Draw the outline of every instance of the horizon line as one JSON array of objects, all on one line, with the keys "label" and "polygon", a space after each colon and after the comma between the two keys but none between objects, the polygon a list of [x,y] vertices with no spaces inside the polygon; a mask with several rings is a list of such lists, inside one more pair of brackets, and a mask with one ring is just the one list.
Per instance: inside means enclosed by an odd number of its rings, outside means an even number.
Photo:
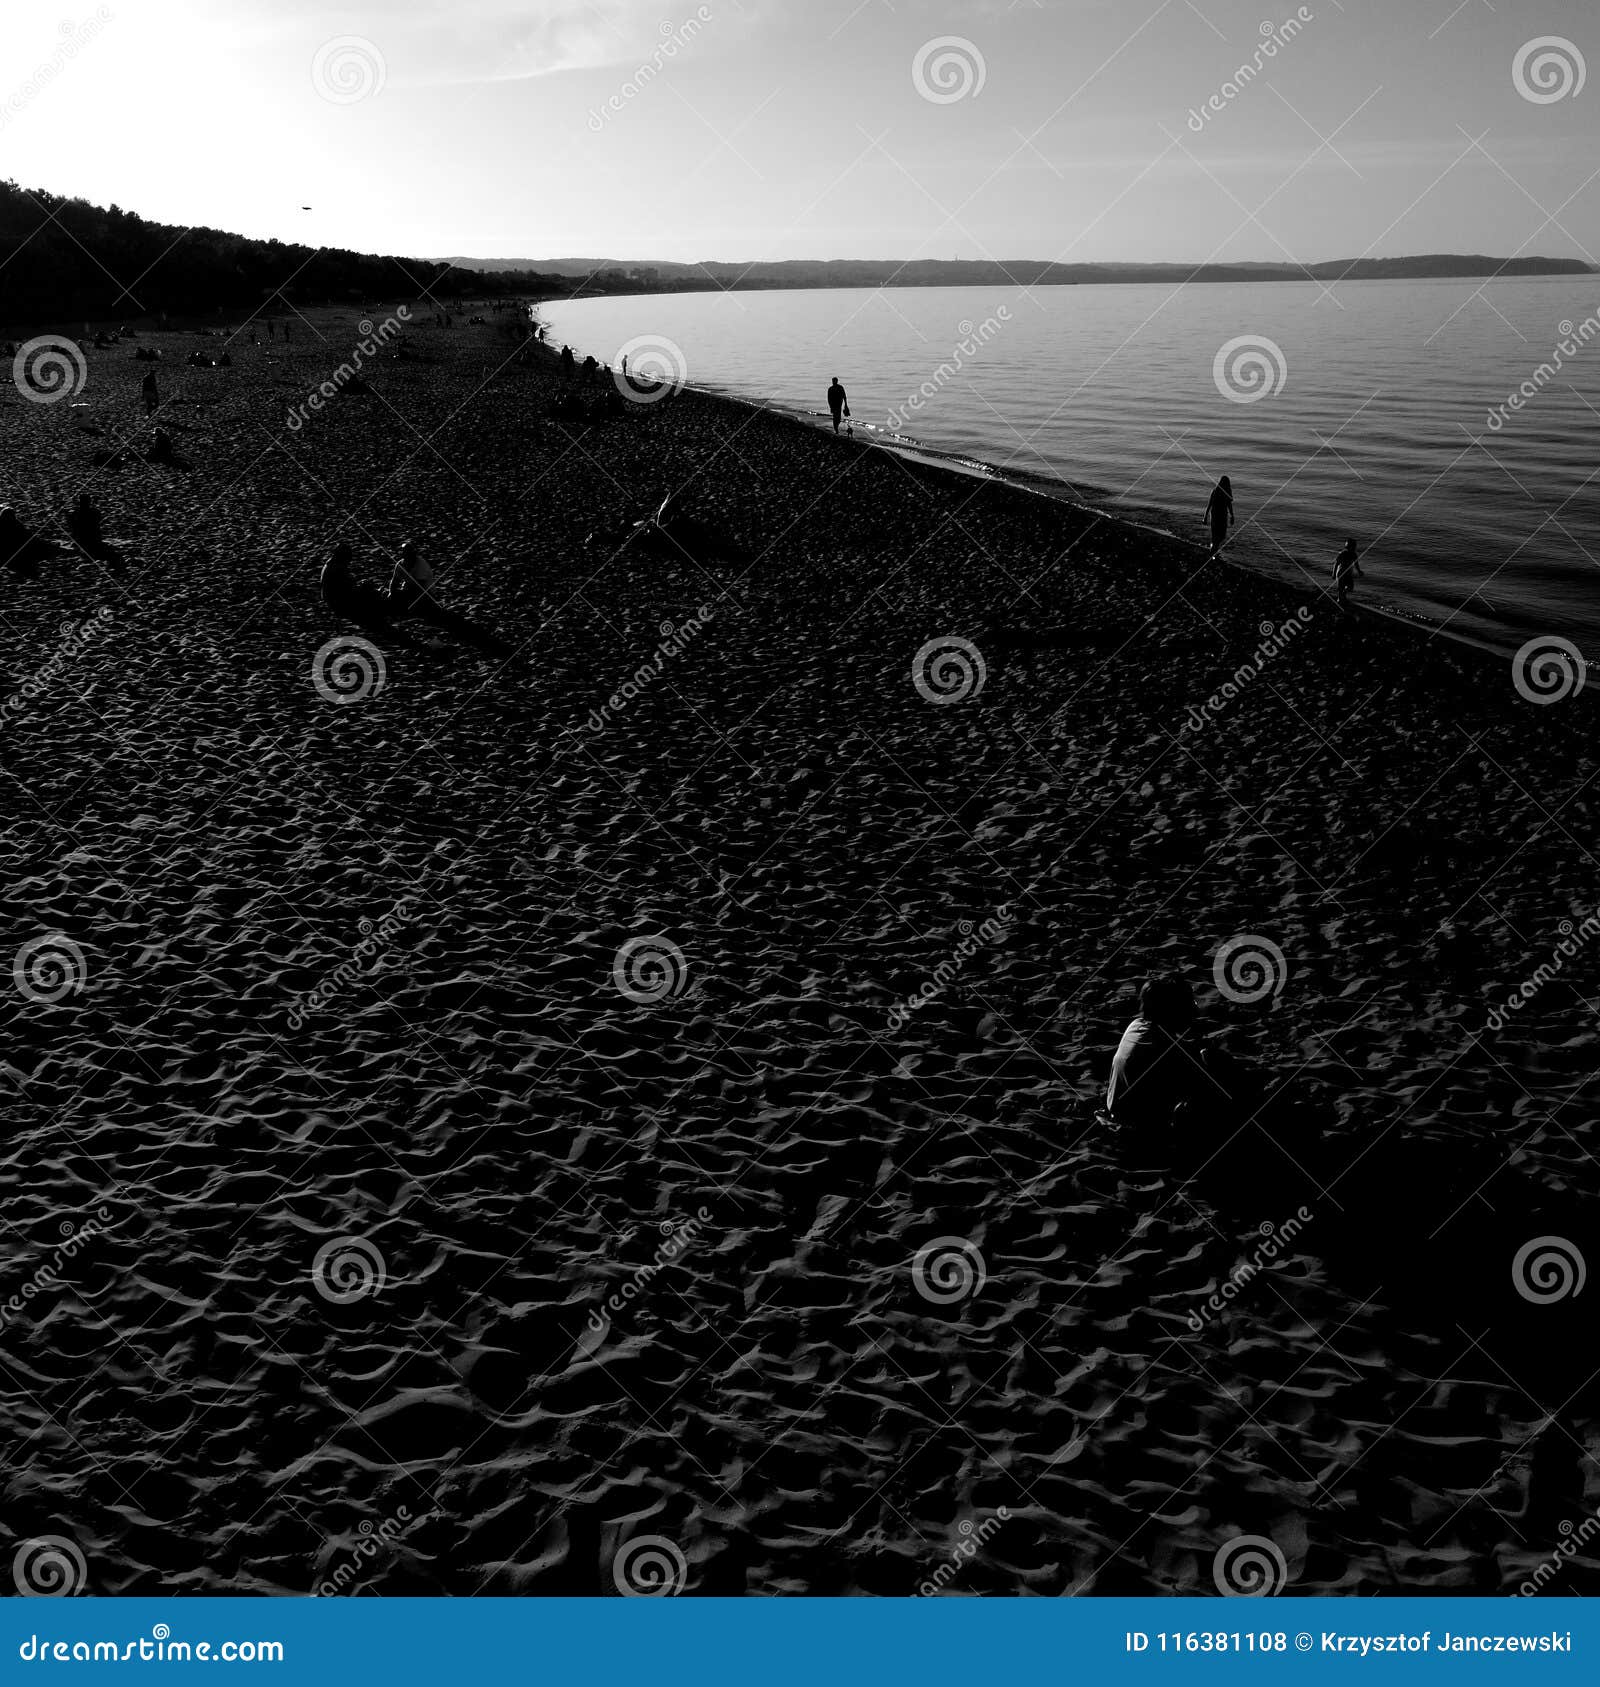
[{"label": "horizon line", "polygon": [[586,264],[638,268],[643,267],[693,269],[716,266],[749,268],[785,264],[874,264],[902,268],[920,264],[987,266],[998,268],[1021,266],[1072,268],[1257,268],[1302,271],[1334,264],[1371,264],[1455,260],[1505,265],[1534,263],[1566,265],[1587,273],[1600,273],[1600,266],[1582,257],[1535,254],[1502,256],[1489,253],[1435,250],[1381,257],[1372,255],[1315,259],[1307,261],[1276,259],[1144,259],[1086,259],[1070,260],[1039,258],[932,257],[894,258],[853,256],[837,257],[670,259],[655,257],[597,257],[574,255],[517,256],[448,254],[432,257],[428,261],[457,264],[487,263],[526,266],[548,263]]}]

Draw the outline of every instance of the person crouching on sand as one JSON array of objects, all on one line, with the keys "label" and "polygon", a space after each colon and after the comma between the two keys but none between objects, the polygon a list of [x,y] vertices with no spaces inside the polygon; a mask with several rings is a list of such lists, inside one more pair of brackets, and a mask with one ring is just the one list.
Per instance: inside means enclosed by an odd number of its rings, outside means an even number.
[{"label": "person crouching on sand", "polygon": [[835,374],[827,391],[827,401],[832,417],[834,432],[838,434],[842,418],[848,416],[849,412],[846,391]]},{"label": "person crouching on sand", "polygon": [[1150,978],[1141,989],[1138,1015],[1127,1025],[1113,1058],[1105,1109],[1120,1123],[1164,1127],[1170,1124],[1178,1108],[1194,1093],[1198,1071],[1197,1055],[1188,1044],[1197,1011],[1191,990],[1180,978]]},{"label": "person crouching on sand", "polygon": [[1211,560],[1219,557],[1234,521],[1234,504],[1230,478],[1224,474],[1212,493],[1206,509],[1205,519],[1210,529],[1211,539]]},{"label": "person crouching on sand", "polygon": [[1177,1123],[1214,1123],[1225,1110],[1249,1115],[1260,1105],[1261,1086],[1244,1063],[1213,1041],[1196,1034],[1197,1009],[1192,990],[1183,978],[1168,976],[1149,979],[1140,990],[1139,1013],[1126,1028],[1114,1056],[1105,1109],[1118,1124],[1162,1130]]},{"label": "person crouching on sand", "polygon": [[1359,551],[1355,541],[1351,537],[1337,556],[1334,566],[1334,580],[1339,608],[1344,613],[1348,613],[1348,599],[1357,577],[1365,577],[1359,562]]}]

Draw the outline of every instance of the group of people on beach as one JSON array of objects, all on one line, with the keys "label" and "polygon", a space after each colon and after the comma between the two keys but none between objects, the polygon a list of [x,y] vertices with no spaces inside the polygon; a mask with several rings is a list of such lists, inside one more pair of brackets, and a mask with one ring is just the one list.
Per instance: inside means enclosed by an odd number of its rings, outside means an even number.
[{"label": "group of people on beach", "polygon": [[[62,553],[61,545],[28,527],[11,505],[0,506],[0,566],[26,578],[35,573],[39,564],[55,560]],[[66,512],[64,524],[72,545],[84,556],[117,572],[123,571],[125,562],[121,552],[104,537],[103,516],[86,491]]]},{"label": "group of people on beach", "polygon": [[[1224,474],[1214,489],[1206,507],[1204,519],[1210,534],[1210,560],[1217,560],[1221,554],[1235,520],[1233,491],[1230,477]],[[1360,564],[1360,552],[1354,538],[1349,538],[1335,559],[1333,570],[1334,585],[1340,610],[1348,614],[1349,597],[1357,578],[1365,576]]]}]

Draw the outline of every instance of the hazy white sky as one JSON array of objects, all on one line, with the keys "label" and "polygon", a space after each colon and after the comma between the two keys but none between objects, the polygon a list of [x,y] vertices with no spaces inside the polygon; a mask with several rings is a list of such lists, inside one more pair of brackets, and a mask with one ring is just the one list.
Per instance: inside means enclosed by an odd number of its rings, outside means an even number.
[{"label": "hazy white sky", "polygon": [[[12,0],[0,25],[0,174],[176,223],[205,223],[255,235],[418,255],[734,259],[805,257],[1313,260],[1445,250],[1600,258],[1600,3],[1588,0],[1306,0],[1294,35],[1257,60],[1264,28],[1297,17],[1290,0],[461,0],[106,0]],[[1259,73],[1225,97],[1234,69],[1259,62]],[[1562,43],[1516,64],[1525,44],[1548,36]]]}]

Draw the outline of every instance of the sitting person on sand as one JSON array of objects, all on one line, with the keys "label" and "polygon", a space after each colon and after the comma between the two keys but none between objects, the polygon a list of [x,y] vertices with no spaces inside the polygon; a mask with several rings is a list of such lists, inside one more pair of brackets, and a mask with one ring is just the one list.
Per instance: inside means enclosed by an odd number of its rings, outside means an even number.
[{"label": "sitting person on sand", "polygon": [[103,518],[87,492],[81,493],[74,507],[68,512],[65,524],[68,532],[80,551],[90,559],[101,562],[115,570],[122,568],[123,560],[120,552],[103,538]]},{"label": "sitting person on sand", "polygon": [[420,552],[415,540],[408,539],[401,544],[388,589],[389,615],[397,617],[415,614],[428,605],[435,578],[433,567]]},{"label": "sitting person on sand", "polygon": [[0,506],[0,566],[5,566],[20,574],[31,574],[39,562],[53,559],[57,553],[57,545],[35,533],[24,524],[11,505]]},{"label": "sitting person on sand", "polygon": [[391,623],[408,617],[412,617],[453,636],[468,646],[485,654],[503,658],[512,654],[513,646],[503,639],[441,603],[435,591],[436,573],[415,542],[409,539],[401,545],[387,594],[382,597],[384,618]]},{"label": "sitting person on sand", "polygon": [[1192,991],[1184,979],[1170,976],[1149,979],[1141,989],[1138,1015],[1128,1024],[1114,1056],[1105,1109],[1120,1124],[1159,1129],[1181,1122],[1210,1121],[1230,1105],[1242,1117],[1254,1112],[1260,1103],[1260,1085],[1243,1063],[1212,1040],[1203,1039],[1195,1033],[1197,1010]]},{"label": "sitting person on sand", "polygon": [[623,544],[636,546],[647,554],[660,558],[678,558],[700,566],[719,561],[748,561],[748,555],[740,545],[718,528],[688,513],[681,492],[668,492],[653,515],[635,522],[613,537]]},{"label": "sitting person on sand", "polygon": [[319,585],[323,601],[327,608],[336,614],[347,616],[363,625],[380,625],[388,619],[388,601],[385,596],[355,579],[352,570],[353,552],[348,542],[340,541],[320,571]]}]

